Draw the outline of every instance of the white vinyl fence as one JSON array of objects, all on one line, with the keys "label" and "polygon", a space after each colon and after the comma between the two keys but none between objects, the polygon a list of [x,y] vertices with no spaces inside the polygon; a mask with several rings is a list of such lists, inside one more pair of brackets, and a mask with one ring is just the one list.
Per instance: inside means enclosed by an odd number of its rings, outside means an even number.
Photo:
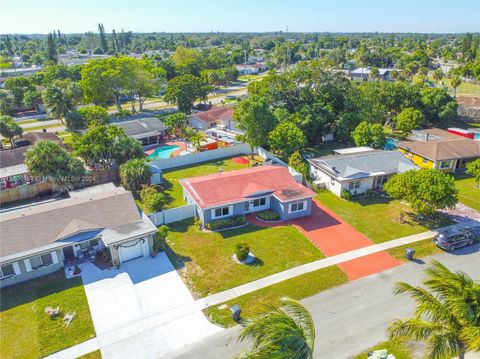
[{"label": "white vinyl fence", "polygon": [[150,220],[157,226],[171,223],[194,217],[195,211],[195,205],[191,204],[164,210],[150,215],[149,216]]}]

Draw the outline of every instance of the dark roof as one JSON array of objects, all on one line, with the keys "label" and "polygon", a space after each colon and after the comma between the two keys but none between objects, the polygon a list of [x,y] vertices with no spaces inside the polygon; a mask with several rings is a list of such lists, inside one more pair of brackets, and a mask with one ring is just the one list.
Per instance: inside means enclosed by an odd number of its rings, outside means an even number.
[{"label": "dark roof", "polygon": [[63,142],[62,141],[58,136],[53,133],[49,132],[31,132],[24,134],[20,137],[15,138],[15,143],[17,147],[28,146],[33,145],[38,142],[43,141],[52,141],[60,144]]},{"label": "dark roof", "polygon": [[114,123],[115,126],[119,127],[124,129],[126,135],[135,138],[141,138],[147,136],[152,136],[156,134],[162,134],[161,131],[165,131],[166,127],[163,122],[159,119],[155,117],[150,117],[148,118],[144,118],[138,119],[122,122]]},{"label": "dark roof", "polygon": [[30,146],[25,146],[23,147],[19,147],[17,148],[4,150],[0,151],[0,168],[5,168],[19,165],[24,163],[25,155],[26,151],[32,147]]},{"label": "dark roof", "polygon": [[449,139],[433,141],[401,142],[396,145],[401,148],[425,158],[436,161],[443,160],[448,160],[466,158],[475,158],[480,157],[480,141],[473,140],[457,136],[459,139]]}]

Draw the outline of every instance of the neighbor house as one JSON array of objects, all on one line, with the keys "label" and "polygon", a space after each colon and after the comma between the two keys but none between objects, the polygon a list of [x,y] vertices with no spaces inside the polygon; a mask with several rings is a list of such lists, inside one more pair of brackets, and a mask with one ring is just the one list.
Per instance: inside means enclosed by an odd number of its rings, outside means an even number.
[{"label": "neighbor house", "polygon": [[155,117],[148,117],[114,123],[114,125],[124,130],[126,135],[137,140],[144,146],[148,146],[160,144],[166,136],[167,129],[164,123],[159,119]]},{"label": "neighbor house", "polygon": [[393,81],[391,74],[394,71],[399,71],[395,69],[383,68],[378,68],[378,75],[374,78],[372,77],[371,72],[371,66],[366,68],[358,68],[349,72],[350,79],[353,81],[365,81],[382,80]]},{"label": "neighbor house", "polygon": [[338,154],[311,159],[308,160],[310,177],[314,180],[314,184],[327,189],[339,197],[344,190],[354,194],[360,194],[370,190],[381,189],[383,185],[392,175],[419,168],[397,151],[392,151],[374,150],[368,147],[361,147],[341,150],[337,150]]},{"label": "neighbor house", "polygon": [[264,165],[256,167],[184,179],[179,180],[184,190],[184,196],[186,203],[195,205],[195,211],[201,222],[205,224],[214,220],[229,217],[248,214],[269,209],[276,211],[282,220],[295,218],[310,215],[314,192],[296,181],[291,175],[287,167],[281,166]]},{"label": "neighbor house", "polygon": [[206,111],[198,112],[191,114],[188,118],[189,126],[199,130],[205,130],[219,126],[229,130],[235,130],[235,124],[233,118],[233,114],[234,110],[230,107],[226,107],[214,106],[210,110]]},{"label": "neighbor house", "polygon": [[258,63],[237,64],[236,63],[235,67],[240,75],[257,75],[262,72],[267,70],[267,65],[263,62],[256,62]]},{"label": "neighbor house", "polygon": [[150,255],[153,241],[152,236],[156,232],[156,228],[146,215],[139,210],[131,193],[120,187],[102,185],[83,190],[70,192],[70,198],[16,209],[3,213],[0,217],[0,285],[2,287],[18,283],[57,271],[67,264],[73,264],[80,260],[89,260],[94,258],[97,251],[106,247],[110,250],[113,266],[136,258]]},{"label": "neighbor house", "polygon": [[480,141],[473,140],[455,135],[451,137],[447,136],[441,139],[436,139],[432,136],[428,136],[426,141],[408,141],[396,143],[400,151],[417,165],[423,168],[431,168],[440,170],[444,172],[454,172],[464,170],[467,162],[480,158]]}]

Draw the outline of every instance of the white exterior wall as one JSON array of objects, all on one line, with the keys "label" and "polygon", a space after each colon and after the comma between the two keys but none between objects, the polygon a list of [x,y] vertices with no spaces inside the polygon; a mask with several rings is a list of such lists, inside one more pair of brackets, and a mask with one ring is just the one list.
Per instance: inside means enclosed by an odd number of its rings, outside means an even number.
[{"label": "white exterior wall", "polygon": [[325,188],[327,189],[336,195],[339,196],[341,195],[342,185],[340,182],[323,172],[315,167],[311,165],[309,166],[310,172],[310,177],[319,182],[323,184],[324,184]]},{"label": "white exterior wall", "polygon": [[[373,189],[374,181],[374,177],[370,177],[366,178],[354,180],[344,181],[341,182],[341,190],[344,189],[350,192],[352,195],[365,193],[368,189]],[[362,181],[361,187],[360,188],[356,188],[349,190],[349,182],[360,181],[358,180]]]},{"label": "white exterior wall", "polygon": [[203,122],[192,116],[191,115],[188,119],[189,126],[194,128],[196,129],[203,130],[207,128],[204,122]]}]

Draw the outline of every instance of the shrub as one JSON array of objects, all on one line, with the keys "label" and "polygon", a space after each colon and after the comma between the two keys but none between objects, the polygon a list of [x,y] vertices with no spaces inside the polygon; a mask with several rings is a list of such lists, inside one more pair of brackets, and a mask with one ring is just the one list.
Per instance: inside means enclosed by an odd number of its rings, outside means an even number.
[{"label": "shrub", "polygon": [[365,193],[367,196],[370,196],[374,194],[374,193],[373,189],[367,189]]},{"label": "shrub", "polygon": [[222,219],[215,220],[206,224],[206,228],[211,230],[215,230],[229,228],[241,225],[246,223],[246,217],[242,215],[243,216],[238,216]]},{"label": "shrub", "polygon": [[266,211],[262,211],[257,214],[258,218],[265,221],[275,221],[280,219],[280,216],[276,211],[272,210],[264,210]]},{"label": "shrub", "polygon": [[250,251],[250,247],[245,243],[240,243],[236,245],[235,255],[239,261],[242,261],[246,259]]},{"label": "shrub", "polygon": [[352,197],[351,193],[347,190],[345,190],[345,189],[341,191],[341,195],[340,197],[346,200],[351,200],[352,198]]},{"label": "shrub", "polygon": [[153,238],[153,247],[154,251],[158,252],[159,251],[164,251],[166,247],[166,241],[165,243],[166,238],[168,235],[169,231],[169,227],[165,225],[161,225],[158,229]]},{"label": "shrub", "polygon": [[166,201],[165,196],[162,192],[157,191],[156,186],[144,186],[140,192],[140,196],[143,207],[147,213],[154,213],[162,211]]}]

